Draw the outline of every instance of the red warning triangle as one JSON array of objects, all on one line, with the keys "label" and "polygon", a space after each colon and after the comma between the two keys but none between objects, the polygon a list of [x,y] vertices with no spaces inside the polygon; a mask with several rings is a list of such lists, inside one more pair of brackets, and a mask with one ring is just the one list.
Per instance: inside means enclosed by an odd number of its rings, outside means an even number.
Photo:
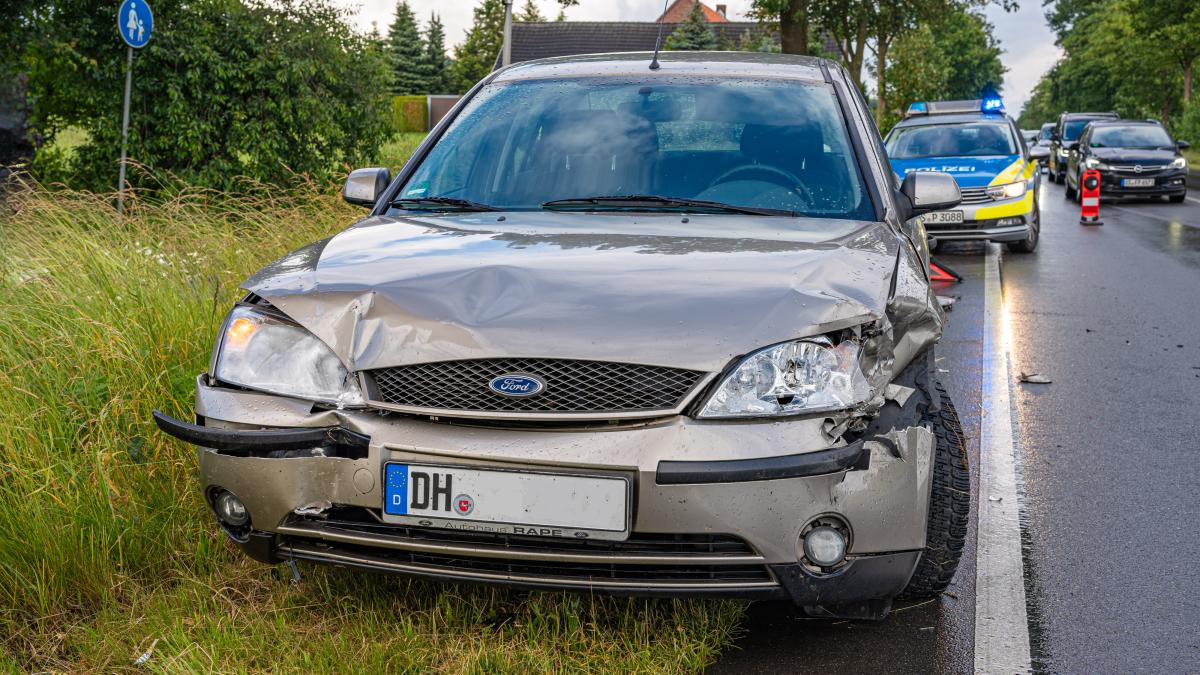
[{"label": "red warning triangle", "polygon": [[957,282],[961,282],[963,277],[950,268],[931,259],[930,266],[930,281]]}]

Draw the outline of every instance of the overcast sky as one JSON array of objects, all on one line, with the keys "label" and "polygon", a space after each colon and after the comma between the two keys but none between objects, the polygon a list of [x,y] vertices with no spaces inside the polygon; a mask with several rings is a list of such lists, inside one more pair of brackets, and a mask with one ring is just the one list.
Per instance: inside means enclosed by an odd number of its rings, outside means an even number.
[{"label": "overcast sky", "polygon": [[[996,27],[996,33],[1005,52],[1001,58],[1008,69],[1003,89],[1008,109],[1014,116],[1018,113],[1040,76],[1053,65],[1061,53],[1053,43],[1053,35],[1045,24],[1041,0],[1021,0],[1021,9],[1014,13],[1006,13],[994,5],[988,8],[987,15]],[[663,0],[581,0],[579,5],[566,11],[568,20],[608,20],[651,21],[662,12]],[[408,0],[423,25],[432,12],[437,12],[446,27],[448,47],[461,41],[471,22],[476,0]],[[357,21],[364,30],[368,30],[376,22],[381,33],[385,33],[395,7],[395,0],[334,0],[338,3],[357,10]],[[751,4],[751,0],[707,0],[710,6],[720,3],[728,6],[731,20],[743,20]],[[558,7],[556,0],[535,0],[549,19],[557,15]],[[515,6],[520,7],[525,0],[514,0]]]}]

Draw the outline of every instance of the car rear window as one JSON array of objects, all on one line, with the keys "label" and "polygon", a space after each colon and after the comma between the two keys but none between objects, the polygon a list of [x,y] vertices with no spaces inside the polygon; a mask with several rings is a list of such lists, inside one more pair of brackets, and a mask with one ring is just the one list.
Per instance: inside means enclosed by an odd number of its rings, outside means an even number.
[{"label": "car rear window", "polygon": [[399,199],[458,198],[508,210],[539,210],[545,202],[593,197],[644,195],[701,200],[815,217],[874,220],[874,213],[832,88],[823,83],[788,80],[738,80],[657,75],[645,78],[617,78],[533,80],[487,85],[471,100],[400,190]]},{"label": "car rear window", "polygon": [[1002,122],[979,121],[974,122],[898,127],[889,136],[886,146],[891,159],[913,159],[935,157],[1014,155],[1018,153],[1017,142],[1008,125]]}]

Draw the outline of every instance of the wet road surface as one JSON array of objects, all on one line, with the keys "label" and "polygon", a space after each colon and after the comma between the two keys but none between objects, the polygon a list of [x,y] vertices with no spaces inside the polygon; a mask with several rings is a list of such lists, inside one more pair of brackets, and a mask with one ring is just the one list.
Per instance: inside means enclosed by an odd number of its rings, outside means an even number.
[{"label": "wet road surface", "polygon": [[[988,251],[999,256],[1014,383],[1021,372],[1043,374],[1051,384],[1013,384],[1014,430],[1024,497],[1022,535],[1033,668],[1040,672],[1180,672],[1200,669],[1200,501],[1200,301],[1200,201],[1102,204],[1102,227],[1080,227],[1078,205],[1065,199],[1062,187],[1044,181],[1042,196],[1042,240],[1035,254],[1012,254],[992,244],[945,245],[935,256],[965,277],[963,284],[937,284],[937,293],[957,298],[939,352],[944,380],[960,412],[972,463],[973,480],[978,478],[986,262]],[[897,604],[892,616],[880,623],[805,619],[786,603],[753,604],[738,644],[709,673],[837,673],[877,670],[890,673],[971,672],[975,669],[976,496],[964,559],[952,587],[935,602]]]}]

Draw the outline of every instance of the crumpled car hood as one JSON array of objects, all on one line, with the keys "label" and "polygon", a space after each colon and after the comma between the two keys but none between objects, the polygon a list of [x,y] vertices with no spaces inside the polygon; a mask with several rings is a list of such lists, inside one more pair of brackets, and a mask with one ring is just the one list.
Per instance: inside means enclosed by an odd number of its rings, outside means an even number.
[{"label": "crumpled car hood", "polygon": [[885,225],[852,221],[665,214],[635,215],[534,212],[433,217],[371,217],[336,235],[285,256],[244,282],[244,288],[267,300],[324,340],[353,371],[451,359],[525,356],[623,361],[719,372],[733,358],[769,344],[849,326],[885,314],[897,264],[897,236]]}]

